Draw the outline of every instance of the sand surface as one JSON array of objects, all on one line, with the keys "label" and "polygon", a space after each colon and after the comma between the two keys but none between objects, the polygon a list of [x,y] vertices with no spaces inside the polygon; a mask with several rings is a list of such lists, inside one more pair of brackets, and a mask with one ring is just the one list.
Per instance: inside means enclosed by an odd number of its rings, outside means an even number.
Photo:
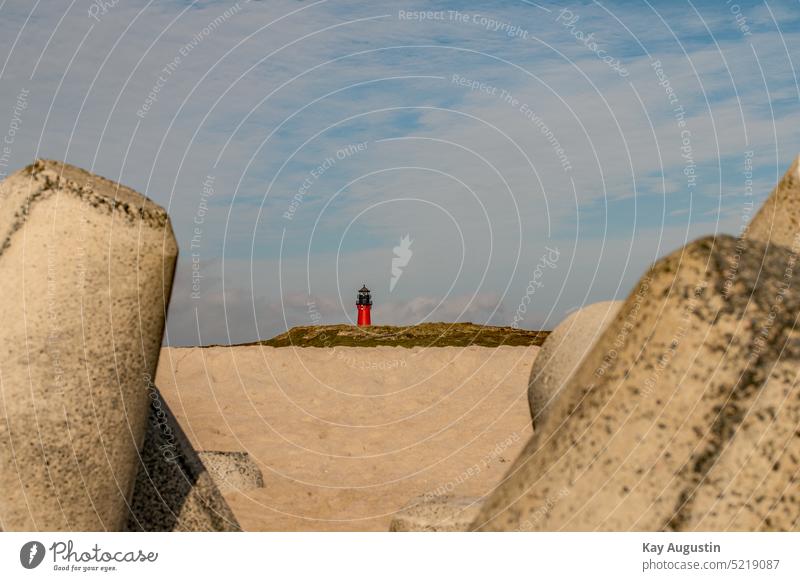
[{"label": "sand surface", "polygon": [[527,397],[527,378],[539,347],[346,348],[278,348],[255,346],[162,349],[156,383],[197,450],[247,450],[263,471],[264,489],[224,493],[244,530],[387,530],[393,514],[415,496],[447,492],[463,496],[482,496],[493,490],[531,434]]}]

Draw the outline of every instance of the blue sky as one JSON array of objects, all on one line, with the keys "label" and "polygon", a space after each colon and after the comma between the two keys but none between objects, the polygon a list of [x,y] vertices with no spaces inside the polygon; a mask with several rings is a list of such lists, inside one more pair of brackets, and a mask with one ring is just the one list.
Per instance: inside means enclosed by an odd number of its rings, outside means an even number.
[{"label": "blue sky", "polygon": [[[167,342],[175,345],[242,342],[271,336],[293,325],[353,321],[355,292],[364,282],[374,290],[373,322],[401,324],[438,320],[510,324],[546,249],[558,249],[558,261],[544,272],[519,325],[547,329],[581,304],[625,296],[650,262],[701,234],[737,233],[750,200],[758,207],[800,149],[800,90],[796,65],[800,51],[799,2],[428,2],[251,1],[229,2],[60,2],[0,0],[0,132],[5,134],[21,90],[27,102],[11,147],[10,167],[23,167],[35,157],[63,159],[134,187],[169,209],[181,254],[170,311]],[[411,258],[390,293],[392,250],[406,234],[413,238]],[[193,261],[200,291],[192,294]]]}]

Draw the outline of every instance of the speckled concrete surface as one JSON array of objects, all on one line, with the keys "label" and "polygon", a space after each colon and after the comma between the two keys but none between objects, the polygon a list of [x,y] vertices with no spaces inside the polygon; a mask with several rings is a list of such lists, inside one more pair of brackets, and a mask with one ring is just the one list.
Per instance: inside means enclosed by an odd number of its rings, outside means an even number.
[{"label": "speckled concrete surface", "polygon": [[221,492],[244,491],[258,489],[264,486],[263,473],[247,452],[235,451],[198,451],[197,454],[214,482]]},{"label": "speckled concrete surface", "polygon": [[800,156],[798,156],[750,223],[748,230],[745,236],[747,238],[789,247],[793,245],[795,238],[800,232]]},{"label": "speckled concrete surface", "polygon": [[0,334],[3,392],[0,422],[0,527],[6,530],[120,530],[124,525],[147,417],[147,383],[155,372],[164,326],[165,304],[170,291],[177,249],[167,214],[162,208],[130,189],[71,166],[49,161],[40,161],[9,176],[2,184],[3,205],[0,214]]},{"label": "speckled concrete surface", "polygon": [[131,531],[212,531],[219,532],[240,530],[239,524],[206,467],[192,447],[161,394],[155,389],[152,393],[149,420],[133,497],[131,503],[131,512],[127,527]]},{"label": "speckled concrete surface", "polygon": [[537,430],[497,491],[487,499],[474,526],[486,530],[742,530],[798,530],[800,498],[796,495],[800,455],[800,395],[795,384],[800,361],[800,340],[794,323],[800,308],[798,250],[773,245],[767,255],[764,244],[724,237],[700,239],[664,258],[645,274],[614,320],[568,384],[541,432]]},{"label": "speckled concrete surface", "polygon": [[434,496],[414,498],[406,507],[395,515],[390,526],[390,531],[395,532],[463,532],[468,530],[472,522],[477,517],[481,504],[481,499],[473,497]]}]

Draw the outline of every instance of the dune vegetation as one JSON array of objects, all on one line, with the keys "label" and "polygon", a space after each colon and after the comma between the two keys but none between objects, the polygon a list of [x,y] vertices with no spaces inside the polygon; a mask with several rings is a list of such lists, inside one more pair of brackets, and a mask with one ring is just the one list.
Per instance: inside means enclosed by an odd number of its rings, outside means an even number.
[{"label": "dune vegetation", "polygon": [[503,345],[510,346],[540,346],[550,332],[537,331],[506,327],[485,326],[471,323],[426,323],[412,326],[379,326],[359,327],[351,325],[320,325],[295,327],[290,330],[271,339],[253,343],[273,347],[335,347],[339,346],[356,347],[374,347],[379,346],[402,347],[463,347],[470,346],[495,347]]}]

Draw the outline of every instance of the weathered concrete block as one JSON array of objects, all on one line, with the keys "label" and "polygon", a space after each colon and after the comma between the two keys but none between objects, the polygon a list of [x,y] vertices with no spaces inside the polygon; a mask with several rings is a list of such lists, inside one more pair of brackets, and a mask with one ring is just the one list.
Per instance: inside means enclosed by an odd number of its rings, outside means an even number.
[{"label": "weathered concrete block", "polygon": [[800,156],[798,156],[763,205],[751,222],[744,238],[789,247],[793,245],[795,238],[800,232]]},{"label": "weathered concrete block", "polygon": [[701,239],[659,261],[641,280],[603,336],[586,357],[545,421],[544,429],[534,435],[500,487],[489,497],[473,526],[487,530],[797,530],[800,517],[800,498],[796,494],[800,454],[800,391],[796,386],[800,357],[800,344],[795,321],[800,308],[798,247],[771,246],[721,237]]},{"label": "weathered concrete block", "polygon": [[582,360],[616,315],[623,301],[605,301],[588,305],[572,313],[557,326],[544,342],[532,366],[528,390],[528,397],[532,420],[534,427],[543,424],[548,411],[572,375],[578,368]]},{"label": "weathered concrete block", "polygon": [[423,496],[414,499],[405,507],[395,515],[390,525],[390,532],[451,532],[468,531],[471,524],[478,515],[481,505],[482,499],[470,497],[438,496],[433,497]]},{"label": "weathered concrete block", "polygon": [[260,469],[247,452],[235,451],[198,451],[197,454],[216,485],[221,492],[238,491],[244,491],[262,488],[264,484],[263,476]]},{"label": "weathered concrete block", "polygon": [[147,383],[154,374],[160,349],[177,248],[166,211],[130,189],[80,169],[54,161],[39,161],[7,178],[0,189],[3,200],[0,215],[0,339],[3,351],[0,367],[4,395],[0,409],[0,524],[5,530],[120,530],[125,524],[147,418]]},{"label": "weathered concrete block", "polygon": [[238,522],[208,471],[171,412],[155,386],[151,386],[149,422],[136,481],[127,528],[131,531],[236,531],[241,529]]}]

